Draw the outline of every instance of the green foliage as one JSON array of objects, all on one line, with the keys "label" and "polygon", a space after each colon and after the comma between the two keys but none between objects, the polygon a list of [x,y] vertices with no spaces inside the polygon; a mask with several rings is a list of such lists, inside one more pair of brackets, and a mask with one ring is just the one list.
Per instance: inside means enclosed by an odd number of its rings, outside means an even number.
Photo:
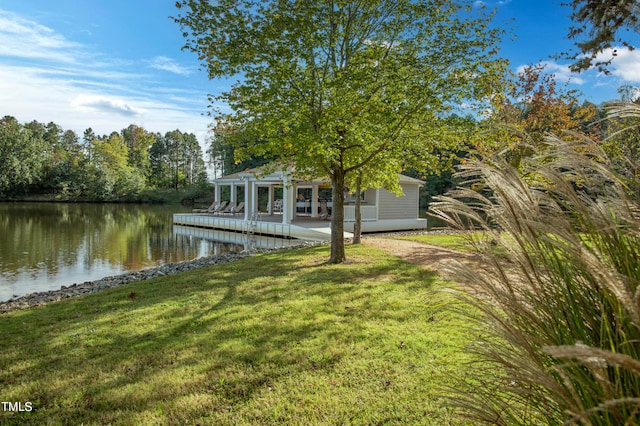
[{"label": "green foliage", "polygon": [[107,136],[97,136],[90,128],[85,131],[81,142],[73,131],[66,131],[54,123],[43,124],[35,121],[22,125],[12,117],[4,117],[0,125],[0,195],[36,197],[42,199],[109,201],[133,201],[142,199],[142,191],[146,189],[163,188],[185,188],[204,185],[208,179],[201,149],[195,135],[176,130],[163,136],[150,133],[140,127],[133,125]]},{"label": "green foliage", "polygon": [[502,31],[489,28],[489,17],[464,8],[456,1],[391,1],[347,2],[283,0],[266,1],[221,1],[211,2],[182,1],[176,5],[186,12],[176,18],[187,40],[185,48],[197,53],[212,77],[242,75],[243,79],[230,90],[210,99],[229,105],[231,113],[218,112],[216,118],[227,133],[242,132],[245,152],[234,153],[239,161],[251,156],[278,159],[280,164],[295,164],[296,173],[305,176],[328,176],[333,186],[332,247],[331,262],[344,262],[342,192],[360,174],[364,187],[381,184],[392,190],[398,190],[398,173],[410,166],[425,170],[437,163],[433,149],[455,146],[457,141],[446,138],[444,116],[463,102],[472,103],[490,96],[499,85],[504,62],[496,58],[497,46]]},{"label": "green foliage", "polygon": [[[592,141],[571,144],[550,136],[546,143],[555,148],[545,155],[527,162],[522,173],[537,177],[536,185],[529,185],[519,170],[500,158],[466,164],[460,176],[467,180],[463,187],[440,199],[431,211],[458,228],[474,226],[483,230],[472,242],[481,257],[477,265],[458,267],[458,279],[470,290],[461,297],[472,301],[483,313],[484,319],[495,338],[480,339],[473,348],[494,371],[505,372],[490,382],[473,374],[468,380],[479,385],[471,392],[460,393],[453,401],[475,422],[494,425],[536,424],[627,425],[640,423],[640,288],[640,204],[628,197],[626,189],[610,166],[604,152]],[[490,190],[480,193],[475,190],[479,185]]]},{"label": "green foliage", "polygon": [[228,131],[225,126],[219,123],[215,130],[211,139],[209,148],[207,152],[210,162],[214,167],[216,175],[226,175],[263,166],[268,163],[263,157],[252,155],[246,152],[246,148],[250,145],[242,131]]},{"label": "green foliage", "polygon": [[430,175],[426,177],[425,185],[420,188],[420,209],[426,209],[432,201],[433,197],[438,195],[442,195],[455,187],[457,183],[456,179],[454,179],[452,171],[445,171],[438,175]]},{"label": "green foliage", "polygon": [[34,136],[30,130],[20,125],[14,117],[6,116],[0,120],[0,194],[14,194],[25,189],[26,185],[31,184],[40,178],[46,144],[42,137]]},{"label": "green foliage", "polygon": [[159,134],[155,135],[155,140],[149,149],[150,163],[150,180],[156,187],[177,189],[187,186],[204,183],[207,179],[205,163],[202,157],[202,151],[194,134],[181,132],[177,129],[166,133],[163,137]]},{"label": "green foliage", "polygon": [[469,252],[473,251],[473,244],[469,244],[471,239],[480,237],[475,235],[471,236],[464,232],[459,233],[433,234],[401,236],[396,238],[401,239],[415,241],[426,244],[439,246],[462,252]]},{"label": "green foliage", "polygon": [[158,134],[149,150],[150,164],[150,173],[149,180],[152,186],[160,188],[172,188],[172,175],[170,159],[170,147],[168,146],[164,137]]},{"label": "green foliage", "polygon": [[93,159],[95,168],[95,172],[93,184],[98,188],[102,191],[93,193],[103,200],[115,200],[120,198],[138,194],[144,187],[144,176],[139,173],[138,170],[129,164],[129,149],[123,138],[119,134],[114,132],[107,138],[100,140],[93,140],[92,145]]},{"label": "green foliage", "polygon": [[128,128],[124,129],[120,132],[128,148],[128,164],[135,169],[142,170],[146,172],[150,171],[149,149],[155,141],[155,136],[147,132],[142,128],[135,125],[130,125]]}]

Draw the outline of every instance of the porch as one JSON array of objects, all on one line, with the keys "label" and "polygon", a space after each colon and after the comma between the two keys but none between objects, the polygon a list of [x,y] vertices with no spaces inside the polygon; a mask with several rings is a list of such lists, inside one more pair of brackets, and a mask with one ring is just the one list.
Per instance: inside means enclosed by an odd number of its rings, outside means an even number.
[{"label": "porch", "polygon": [[[282,214],[252,214],[248,220],[241,216],[232,216],[189,213],[185,214],[173,214],[173,225],[178,225],[236,232],[251,235],[274,236],[282,238],[286,238],[319,241],[328,241],[331,235],[330,222],[309,216],[297,216],[288,223],[283,223]],[[351,238],[353,234],[345,231],[344,238]]]},{"label": "porch", "polygon": [[[329,241],[331,235],[330,220],[322,220],[309,216],[298,215],[288,223],[283,223],[281,214],[253,213],[247,221],[243,216],[221,216],[205,214],[173,214],[173,224],[206,229],[210,229],[237,232],[249,235],[276,236],[274,237],[319,241]],[[375,232],[426,229],[426,219],[410,219],[364,220],[365,215],[363,210],[362,232]],[[351,238],[353,235],[351,231],[355,222],[355,206],[345,206],[344,238]],[[349,215],[354,218],[348,220]]]}]

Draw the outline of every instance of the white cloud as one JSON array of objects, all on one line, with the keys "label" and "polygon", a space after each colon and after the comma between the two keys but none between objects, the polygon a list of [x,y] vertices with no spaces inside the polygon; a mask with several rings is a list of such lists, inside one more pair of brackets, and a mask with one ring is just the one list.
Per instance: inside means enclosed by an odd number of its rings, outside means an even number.
[{"label": "white cloud", "polygon": [[[490,6],[488,2],[486,1],[479,0],[475,0],[473,3],[473,7],[482,8],[488,7]],[[496,2],[493,4],[497,7],[503,6],[509,4],[513,0],[500,0]]]},{"label": "white cloud", "polygon": [[0,103],[3,107],[0,115],[13,115],[21,122],[28,122],[34,120],[45,123],[52,121],[66,129],[72,130],[81,135],[86,128],[90,127],[98,134],[109,134],[113,131],[118,131],[133,123],[153,132],[164,133],[171,130],[179,129],[184,132],[194,133],[203,144],[206,139],[207,130],[212,119],[200,115],[199,111],[187,108],[175,103],[166,95],[153,94],[143,91],[129,93],[107,83],[82,81],[77,78],[69,79],[67,73],[50,73],[28,67],[0,66]]},{"label": "white cloud", "polygon": [[64,62],[75,62],[73,51],[79,48],[79,44],[70,41],[50,28],[20,17],[10,12],[0,10],[0,55],[15,58],[29,58],[46,59]]},{"label": "white cloud", "polygon": [[569,82],[573,84],[580,85],[584,85],[586,81],[582,78],[575,74],[571,72],[568,65],[562,65],[555,62],[544,61],[540,64],[542,65],[551,73],[553,73],[557,81],[564,82]]},{"label": "white cloud", "polygon": [[142,109],[132,106],[124,100],[102,96],[79,94],[71,103],[72,107],[82,110],[88,110],[97,112],[101,112],[109,114],[114,113],[125,117],[134,118],[142,115],[146,112]]},{"label": "white cloud", "polygon": [[191,70],[180,65],[174,61],[170,58],[163,56],[157,56],[150,61],[151,67],[157,69],[181,75],[187,75],[191,74]]},{"label": "white cloud", "polygon": [[[640,83],[640,50],[635,50],[631,51],[623,47],[616,47],[616,55],[613,59],[609,69],[613,75],[620,77],[623,81],[633,83]],[[612,57],[614,48],[611,48],[601,53],[596,59],[599,60],[607,60]]]},{"label": "white cloud", "polygon": [[[37,121],[45,123],[53,122],[80,135],[89,126],[98,134],[108,134],[134,124],[141,126],[150,131],[164,133],[174,129],[194,133],[204,144],[211,119],[200,114],[206,109],[206,92],[182,88],[172,74],[187,75],[190,70],[166,56],[159,56],[146,63],[123,59],[70,40],[55,30],[10,12],[0,10],[0,116],[12,115],[22,122]],[[170,74],[155,71],[155,69],[168,70]],[[139,71],[146,65],[145,73]]]}]

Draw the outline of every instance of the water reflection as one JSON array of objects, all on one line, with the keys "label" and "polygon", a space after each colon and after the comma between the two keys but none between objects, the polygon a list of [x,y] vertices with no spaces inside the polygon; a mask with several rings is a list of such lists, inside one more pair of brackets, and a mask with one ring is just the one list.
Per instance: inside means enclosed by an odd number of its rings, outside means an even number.
[{"label": "water reflection", "polygon": [[272,236],[251,235],[251,236],[244,235],[240,233],[178,225],[174,225],[173,229],[175,234],[202,241],[214,242],[214,254],[218,254],[227,251],[226,246],[231,243],[232,244],[242,245],[246,249],[275,248],[287,247],[300,244],[300,240],[280,238]]},{"label": "water reflection", "polygon": [[181,206],[91,204],[25,203],[0,203],[0,270],[0,300],[6,300],[13,296],[54,289],[74,283],[94,280],[107,276],[229,251],[239,251],[253,244],[259,246],[263,242],[244,241],[210,231],[173,228],[171,214],[191,211]]}]

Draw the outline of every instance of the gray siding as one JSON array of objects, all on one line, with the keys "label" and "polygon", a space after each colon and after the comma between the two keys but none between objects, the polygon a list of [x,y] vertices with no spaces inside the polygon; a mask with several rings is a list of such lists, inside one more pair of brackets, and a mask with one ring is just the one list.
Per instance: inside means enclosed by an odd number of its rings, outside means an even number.
[{"label": "gray siding", "polygon": [[376,199],[376,190],[374,189],[368,189],[366,190],[365,191],[364,198],[364,202],[368,204],[369,205],[375,205],[377,200]]},{"label": "gray siding", "polygon": [[415,185],[401,185],[405,195],[400,197],[382,188],[379,189],[378,208],[378,220],[399,219],[416,219],[418,215],[419,186]]}]

